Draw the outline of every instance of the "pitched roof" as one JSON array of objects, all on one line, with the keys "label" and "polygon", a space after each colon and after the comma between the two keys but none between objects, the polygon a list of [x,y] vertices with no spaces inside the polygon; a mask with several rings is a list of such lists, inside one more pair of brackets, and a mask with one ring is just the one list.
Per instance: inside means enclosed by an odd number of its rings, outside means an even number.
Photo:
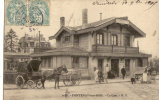
[{"label": "pitched roof", "polygon": [[50,36],[49,39],[53,39],[57,37],[63,30],[70,32],[68,33],[77,34],[86,33],[91,31],[95,31],[107,26],[112,24],[114,23],[125,24],[131,26],[133,30],[134,29],[140,36],[145,37],[146,35],[143,31],[138,28],[137,26],[127,19],[127,17],[112,17],[110,18],[105,19],[95,22],[86,24],[74,27],[64,26],[62,26],[59,30],[54,36]]}]

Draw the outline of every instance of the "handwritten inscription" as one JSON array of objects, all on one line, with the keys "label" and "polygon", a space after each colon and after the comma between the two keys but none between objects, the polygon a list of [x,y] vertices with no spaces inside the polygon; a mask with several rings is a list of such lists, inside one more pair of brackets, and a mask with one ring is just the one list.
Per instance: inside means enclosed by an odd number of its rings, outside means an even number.
[{"label": "handwritten inscription", "polygon": [[140,4],[144,5],[148,5],[150,7],[148,9],[152,8],[152,7],[158,3],[158,1],[156,0],[157,1],[153,0],[154,1],[148,0],[97,0],[93,2],[92,1],[92,5],[131,5],[129,6],[134,5]]}]

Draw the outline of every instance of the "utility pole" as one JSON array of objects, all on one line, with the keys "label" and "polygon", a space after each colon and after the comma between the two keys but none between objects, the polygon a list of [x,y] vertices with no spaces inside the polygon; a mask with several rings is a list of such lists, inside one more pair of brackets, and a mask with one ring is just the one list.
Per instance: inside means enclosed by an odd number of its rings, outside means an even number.
[{"label": "utility pole", "polygon": [[40,51],[40,30],[39,32],[39,53]]}]

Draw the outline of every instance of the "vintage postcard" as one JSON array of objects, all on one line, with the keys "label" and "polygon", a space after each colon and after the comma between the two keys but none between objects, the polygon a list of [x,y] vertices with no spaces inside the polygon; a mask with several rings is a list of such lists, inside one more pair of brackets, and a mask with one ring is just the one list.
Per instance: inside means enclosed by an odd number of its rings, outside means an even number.
[{"label": "vintage postcard", "polygon": [[159,0],[4,0],[4,41],[3,76],[3,100],[70,100],[130,100],[159,100],[159,19]]}]

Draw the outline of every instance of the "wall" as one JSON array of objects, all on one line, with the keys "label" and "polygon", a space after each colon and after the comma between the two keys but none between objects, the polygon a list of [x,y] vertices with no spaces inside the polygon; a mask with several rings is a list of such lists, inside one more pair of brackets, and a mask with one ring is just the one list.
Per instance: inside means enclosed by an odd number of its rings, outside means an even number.
[{"label": "wall", "polygon": [[[56,46],[57,48],[66,47],[72,47],[73,45],[73,35],[72,35],[69,33],[65,31],[64,30],[56,40]],[[70,36],[70,41],[66,42],[64,41],[65,37],[66,36]]]},{"label": "wall", "polygon": [[83,34],[79,36],[79,47],[84,48],[82,49],[88,50],[88,34]]},{"label": "wall", "polygon": [[55,68],[60,67],[60,66],[65,64],[67,68],[71,68],[72,66],[72,61],[71,57],[67,56],[56,56],[54,57],[53,58],[53,68]]},{"label": "wall", "polygon": [[97,63],[98,65],[97,58],[93,57],[89,57],[88,60],[88,71],[91,78],[92,79],[94,79],[94,67],[98,68],[98,67]]},{"label": "wall", "polygon": [[148,58],[142,58],[143,63],[143,67],[148,66]]},{"label": "wall", "polygon": [[136,64],[136,59],[130,59],[130,76],[133,76],[135,72]]},{"label": "wall", "polygon": [[96,44],[95,43],[94,39],[95,37],[94,36],[96,35],[92,33],[88,33],[88,51],[92,51],[92,45]]},{"label": "wall", "polygon": [[53,69],[53,58],[51,57],[42,57],[41,60],[42,61],[40,65],[40,68],[43,69]]},{"label": "wall", "polygon": [[[103,32],[104,36],[104,45],[112,45],[111,40],[112,42],[111,38],[112,40],[111,36],[112,34],[116,34],[118,39],[118,46],[124,46],[124,39],[125,35],[129,35],[130,37],[130,45],[132,48],[134,41],[134,37],[133,33],[132,33],[125,28],[124,26],[120,26],[119,24],[113,24],[109,26],[102,29],[100,30]],[[95,42],[93,43],[96,43],[96,38],[94,35],[94,40]],[[98,33],[99,32],[94,32],[94,34]]]}]

